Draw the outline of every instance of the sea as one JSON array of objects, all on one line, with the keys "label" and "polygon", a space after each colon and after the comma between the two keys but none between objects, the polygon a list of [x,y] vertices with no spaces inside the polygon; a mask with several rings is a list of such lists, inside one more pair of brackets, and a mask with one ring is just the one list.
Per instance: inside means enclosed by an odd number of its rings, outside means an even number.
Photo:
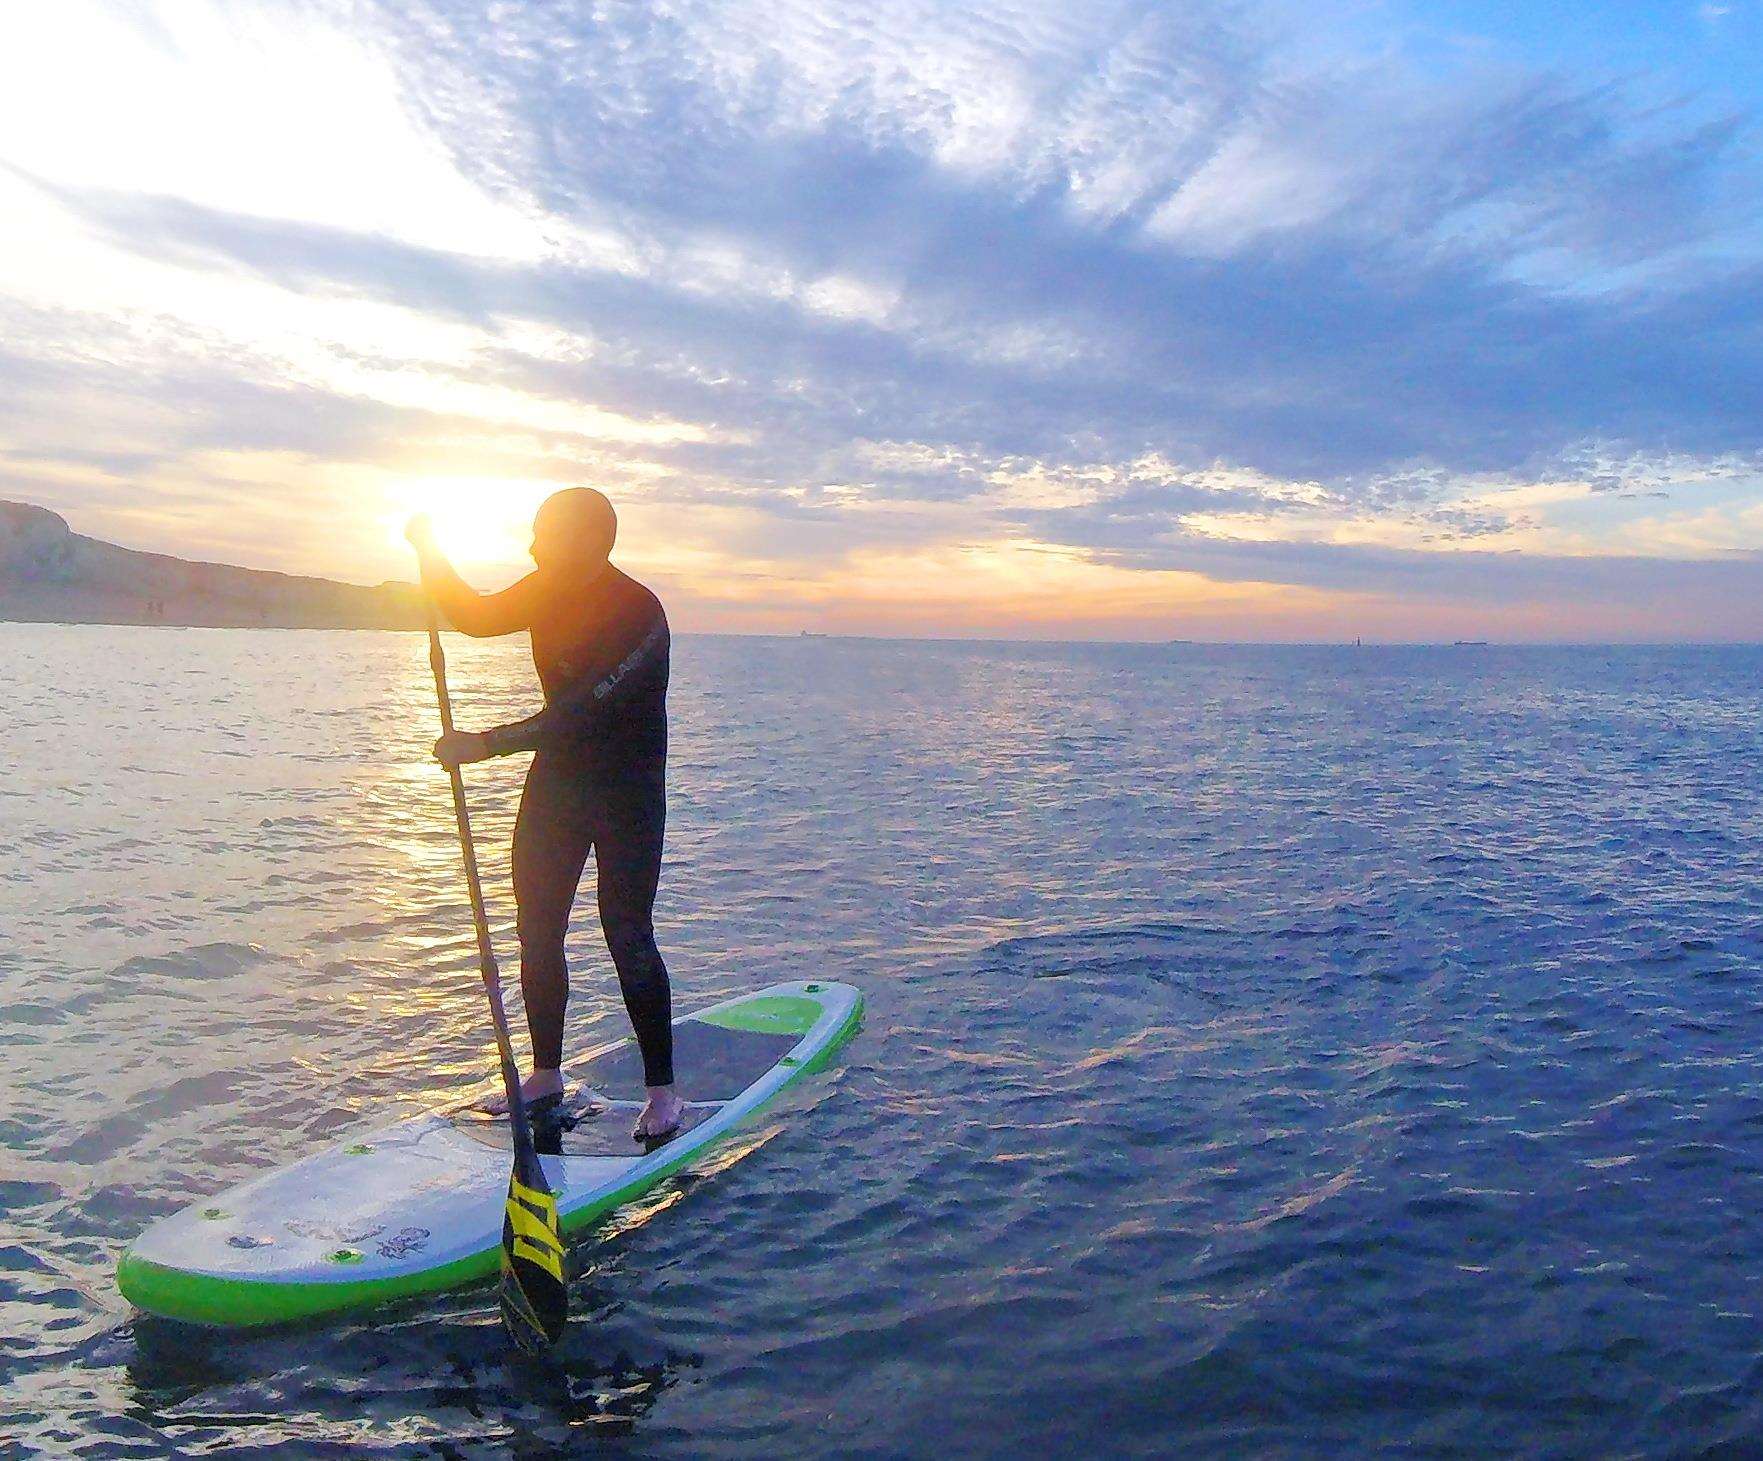
[{"label": "sea", "polygon": [[[131,1312],[113,1282],[118,1255],[145,1226],[201,1196],[485,1081],[495,1068],[446,781],[427,753],[437,725],[424,641],[414,634],[0,625],[0,1456],[520,1457],[1732,1456],[1763,1454],[1763,752],[1763,649],[1678,647],[1321,647],[977,643],[681,635],[675,642],[668,853],[656,918],[680,1010],[782,979],[833,977],[862,987],[867,1022],[829,1071],[746,1135],[740,1159],[693,1171],[586,1237],[568,1337],[549,1361],[513,1354],[484,1287],[297,1328],[212,1332]],[[460,724],[481,727],[537,706],[523,643],[449,643]],[[512,759],[467,769],[496,939],[515,981],[507,849],[522,767]],[[617,1036],[625,1020],[588,897],[573,930],[572,1047]]]}]

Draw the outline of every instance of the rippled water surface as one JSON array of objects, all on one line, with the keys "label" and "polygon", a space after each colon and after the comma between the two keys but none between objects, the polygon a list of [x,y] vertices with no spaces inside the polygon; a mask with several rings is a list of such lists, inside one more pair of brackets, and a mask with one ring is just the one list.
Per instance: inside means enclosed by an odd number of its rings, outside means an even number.
[{"label": "rippled water surface", "polygon": [[[221,1336],[131,1314],[113,1290],[114,1259],[141,1227],[194,1197],[488,1074],[488,1039],[444,780],[424,755],[435,724],[422,642],[413,636],[0,626],[6,773],[0,780],[0,1449],[55,1454],[546,1455],[576,1444],[641,1455],[1442,1454],[1656,1455],[1763,1448],[1763,900],[1757,720],[1763,653],[1746,650],[1394,650],[1002,646],[682,637],[676,647],[669,859],[657,918],[685,1008],[787,976],[850,979],[869,995],[867,1027],[827,1078],[761,1128],[741,1161],[682,1180],[587,1244],[572,1333],[553,1366],[512,1360],[482,1289],[309,1328]],[[453,645],[462,724],[526,712],[534,697],[520,645]],[[501,949],[513,953],[505,855],[520,767],[502,762],[470,772]],[[586,899],[574,938],[576,1039],[618,1031],[622,1017]]]}]

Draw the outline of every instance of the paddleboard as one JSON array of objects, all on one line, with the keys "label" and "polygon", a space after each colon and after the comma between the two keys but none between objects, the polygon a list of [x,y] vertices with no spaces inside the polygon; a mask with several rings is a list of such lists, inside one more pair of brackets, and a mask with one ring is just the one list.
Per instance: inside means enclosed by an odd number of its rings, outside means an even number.
[{"label": "paddleboard", "polygon": [[[124,1253],[117,1278],[123,1296],[141,1309],[177,1319],[217,1325],[255,1325],[368,1306],[472,1283],[496,1274],[511,1153],[506,1118],[489,1117],[469,1102],[403,1119],[203,1199],[153,1225]],[[633,1038],[602,1046],[568,1069],[564,1124],[541,1161],[555,1193],[564,1234],[578,1233],[699,1157],[796,1082],[824,1065],[859,1026],[863,1001],[856,988],[836,982],[791,982],[723,1001],[674,1022],[676,1089],[688,1103],[687,1120],[678,1135],[646,1152],[630,1133],[643,1101],[642,1065]]]}]

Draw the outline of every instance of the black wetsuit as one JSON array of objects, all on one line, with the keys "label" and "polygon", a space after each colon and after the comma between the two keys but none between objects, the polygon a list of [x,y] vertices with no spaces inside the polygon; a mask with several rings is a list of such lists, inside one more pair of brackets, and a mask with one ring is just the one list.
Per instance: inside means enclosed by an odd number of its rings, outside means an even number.
[{"label": "black wetsuit", "polygon": [[424,575],[442,608],[460,631],[484,637],[530,629],[534,659],[546,696],[546,709],[531,718],[486,733],[495,755],[533,751],[513,837],[513,878],[521,953],[521,979],[537,1069],[560,1068],[563,1016],[569,994],[564,936],[589,851],[596,856],[599,916],[651,1087],[673,1084],[670,986],[667,971],[655,943],[652,916],[663,848],[670,636],[664,612],[654,593],[611,566],[583,582],[549,570],[536,573],[498,594],[476,596],[450,573]]}]

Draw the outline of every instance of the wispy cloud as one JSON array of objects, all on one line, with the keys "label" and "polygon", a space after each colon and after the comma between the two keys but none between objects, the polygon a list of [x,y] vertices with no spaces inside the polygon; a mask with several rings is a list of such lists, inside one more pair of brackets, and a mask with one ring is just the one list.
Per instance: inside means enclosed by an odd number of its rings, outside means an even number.
[{"label": "wispy cloud", "polygon": [[[1116,571],[1447,597],[1565,596],[1683,554],[1763,548],[1758,523],[1730,506],[1763,477],[1763,260],[1752,118],[1657,86],[1461,54],[1444,69],[1363,41],[1346,10],[1251,3],[776,3],[674,3],[522,6],[327,1],[257,9],[242,31],[197,6],[106,34],[203,75],[222,69],[260,155],[291,168],[308,125],[324,167],[303,160],[282,190],[180,132],[181,165],[105,166],[102,148],[0,146],[0,188],[65,243],[0,260],[4,459],[60,496],[221,452],[298,455],[376,493],[399,470],[607,480],[650,510],[718,509],[696,562],[795,564],[809,580],[832,558],[1028,542]],[[328,57],[349,78],[371,140],[354,161],[324,113]],[[281,76],[263,113],[247,73]]]}]

